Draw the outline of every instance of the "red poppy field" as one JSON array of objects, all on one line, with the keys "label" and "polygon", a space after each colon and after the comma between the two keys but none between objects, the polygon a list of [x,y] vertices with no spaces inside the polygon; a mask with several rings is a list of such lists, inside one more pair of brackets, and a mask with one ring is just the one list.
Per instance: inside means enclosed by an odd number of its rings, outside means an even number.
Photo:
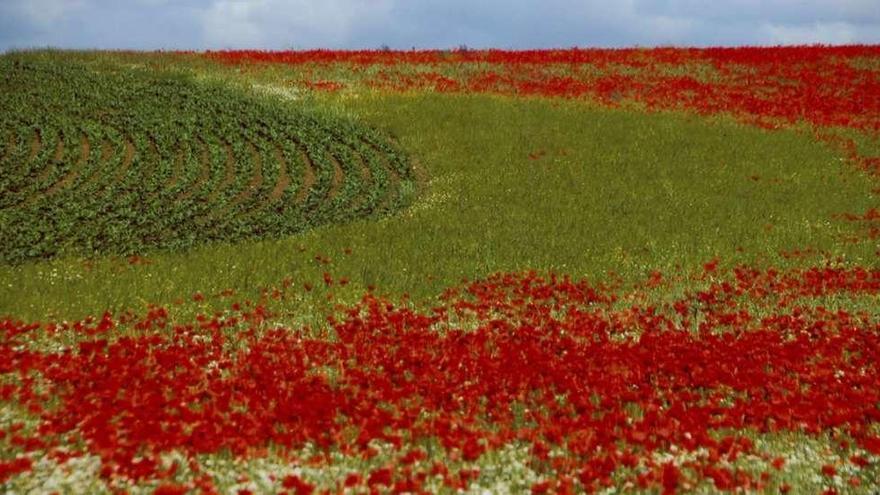
[{"label": "red poppy field", "polygon": [[[156,152],[175,176],[210,170],[197,151],[216,156],[218,185],[227,169],[261,178],[268,200],[247,193],[254,206],[238,219],[276,227],[289,184],[315,188],[313,207],[291,207],[308,228],[233,230],[224,238],[161,234],[188,244],[112,244],[109,251],[16,255],[0,273],[0,436],[0,486],[10,493],[743,493],[875,493],[880,480],[880,47],[508,51],[103,53],[87,52],[18,54],[22,63],[59,64],[64,57],[94,71],[140,70],[165,75],[256,94],[283,110],[304,107],[330,115],[312,135],[283,120],[287,135],[273,130],[278,115],[253,112],[256,131],[195,141]],[[4,162],[51,153],[46,131],[12,123],[5,128]],[[150,167],[150,153],[164,142],[148,130],[140,142],[130,129],[117,144],[147,151],[127,161]],[[379,198],[371,186],[401,198],[394,208],[346,210]],[[301,151],[306,179],[283,167]],[[235,190],[203,196],[237,205]],[[332,130],[340,115],[365,126]],[[3,206],[0,224],[19,218],[14,206]],[[106,208],[85,217],[100,232]],[[290,202],[306,198],[291,188]],[[85,138],[101,135],[84,125]]]},{"label": "red poppy field", "polygon": [[[206,57],[251,70],[254,64],[285,64],[302,68],[303,79],[290,78],[286,83],[326,91],[340,91],[351,85],[363,85],[381,90],[408,91],[427,90],[454,93],[489,93],[509,95],[572,98],[586,97],[608,105],[637,104],[649,110],[679,108],[703,114],[731,113],[759,125],[771,127],[804,122],[820,127],[837,126],[876,131],[880,130],[876,59],[880,54],[877,46],[805,47],[780,48],[638,49],[584,49],[527,51],[477,50],[389,52],[375,51],[353,52],[316,51],[294,52],[224,51],[205,53]],[[330,70],[340,66],[347,68],[346,77],[335,80]]]}]

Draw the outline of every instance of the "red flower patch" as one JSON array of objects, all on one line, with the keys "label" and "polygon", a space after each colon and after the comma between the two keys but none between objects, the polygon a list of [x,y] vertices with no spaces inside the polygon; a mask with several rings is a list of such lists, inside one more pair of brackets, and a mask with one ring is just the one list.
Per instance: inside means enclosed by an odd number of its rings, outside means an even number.
[{"label": "red flower patch", "polygon": [[[175,450],[191,456],[224,451],[243,457],[263,454],[268,446],[291,449],[314,445],[319,453],[307,463],[319,466],[332,461],[326,451],[337,450],[369,460],[377,454],[371,444],[379,441],[393,448],[393,463],[360,476],[349,476],[344,483],[417,491],[427,476],[441,475],[449,487],[467,487],[480,473],[453,465],[452,458],[469,462],[514,441],[530,444],[530,464],[552,483],[533,485],[535,491],[597,490],[612,483],[612,475],[628,468],[633,484],[673,493],[707,478],[719,491],[761,486],[774,472],[755,479],[722,465],[757,450],[751,441],[734,431],[840,433],[871,452],[878,448],[872,428],[880,419],[880,326],[876,316],[815,307],[814,297],[880,295],[880,270],[820,267],[785,272],[738,267],[728,273],[713,261],[702,290],[660,305],[618,306],[622,291],[556,275],[500,274],[447,291],[438,307],[419,311],[370,295],[329,322],[332,340],[315,339],[296,329],[265,329],[262,323],[272,315],[261,303],[238,303],[226,318],[201,316],[193,324],[172,324],[165,309],[153,308],[140,318],[110,316],[62,325],[27,324],[9,319],[0,321],[0,374],[3,398],[30,410],[39,423],[37,429],[11,428],[0,439],[3,448],[23,455],[0,465],[3,480],[31,468],[26,452],[42,452],[78,439],[86,451],[101,457],[104,478],[157,479],[174,475],[158,461],[162,453]],[[59,350],[28,350],[28,338],[37,331],[77,345]],[[417,445],[438,440],[451,465],[427,465],[428,454]],[[654,454],[673,450],[694,455],[687,463],[656,462]],[[300,494],[317,488],[295,476],[286,476],[281,485]],[[636,301],[649,301],[654,273]],[[828,477],[837,473],[833,466],[815,467]],[[769,463],[781,470],[784,458]]]},{"label": "red flower patch", "polygon": [[[610,105],[631,101],[655,109],[686,109],[702,114],[729,113],[760,126],[770,128],[805,121],[819,127],[845,127],[880,131],[880,78],[877,71],[862,66],[858,61],[880,57],[878,46],[792,46],[785,47],[609,49],[534,50],[384,51],[216,51],[203,53],[205,57],[232,64],[279,63],[302,67],[307,77],[316,72],[332,77],[342,68],[348,68],[347,76],[369,87],[395,91],[426,90],[441,92],[469,92],[580,98],[586,97]],[[299,84],[316,90],[337,91],[346,85],[341,81],[308,78]]]}]

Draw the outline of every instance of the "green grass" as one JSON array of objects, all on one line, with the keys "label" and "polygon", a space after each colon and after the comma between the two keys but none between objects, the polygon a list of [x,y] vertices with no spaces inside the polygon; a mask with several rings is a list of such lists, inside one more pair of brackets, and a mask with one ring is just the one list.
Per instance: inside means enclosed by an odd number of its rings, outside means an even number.
[{"label": "green grass", "polygon": [[[872,205],[871,181],[802,131],[763,131],[722,118],[709,120],[675,113],[648,114],[595,107],[584,103],[477,96],[363,94],[357,98],[333,97],[317,102],[392,134],[414,159],[425,182],[413,206],[389,218],[323,226],[285,239],[209,245],[178,252],[156,251],[145,253],[152,264],[131,266],[118,259],[65,259],[0,268],[0,313],[27,319],[75,318],[109,309],[142,308],[145,302],[165,304],[198,291],[209,293],[231,288],[246,298],[286,277],[315,283],[324,270],[352,280],[337,296],[354,298],[371,284],[392,295],[410,294],[416,300],[427,300],[464,277],[475,278],[500,270],[553,270],[600,279],[611,271],[632,280],[652,271],[693,270],[716,255],[726,263],[787,264],[780,250],[810,247],[853,262],[876,266],[875,247],[869,243],[841,244],[841,235],[853,232],[854,226],[832,218],[835,213],[864,211]],[[325,293],[297,302],[302,311],[319,304]],[[316,253],[332,258],[328,266],[314,261]],[[183,310],[199,310],[201,305],[187,303]]]}]

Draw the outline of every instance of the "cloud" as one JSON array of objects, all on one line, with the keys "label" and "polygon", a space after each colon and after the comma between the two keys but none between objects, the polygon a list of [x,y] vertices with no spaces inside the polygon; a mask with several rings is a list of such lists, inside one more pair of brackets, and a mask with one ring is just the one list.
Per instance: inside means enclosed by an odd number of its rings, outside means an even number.
[{"label": "cloud", "polygon": [[376,0],[368,2],[359,2],[347,0],[295,0],[291,1],[277,0],[217,0],[200,13],[197,20],[202,26],[205,43],[210,46],[227,47],[281,47],[285,46],[345,48],[358,30],[371,25],[385,24],[393,20],[388,14],[394,4],[389,0]]},{"label": "cloud", "polygon": [[7,4],[11,11],[9,15],[16,16],[20,16],[27,22],[40,27],[50,27],[55,23],[64,18],[73,14],[78,10],[85,8],[88,5],[85,0],[31,0],[26,2],[14,1]]},{"label": "cloud", "polygon": [[464,44],[473,47],[530,48],[585,46],[718,45],[832,43],[880,43],[880,11],[875,0],[623,0],[609,2],[602,0],[346,0],[0,0],[0,48],[52,45],[71,48],[195,49],[222,48],[376,48],[385,44],[394,48],[448,48]]},{"label": "cloud", "polygon": [[253,17],[254,5],[246,2],[220,0],[202,14],[202,26],[205,32],[205,38],[208,44],[218,44],[222,46],[260,46],[264,44],[264,35],[257,22]]},{"label": "cloud", "polygon": [[786,25],[768,24],[761,26],[766,38],[774,44],[807,44],[812,43],[835,44],[849,44],[861,41],[880,42],[880,27],[876,26],[866,28],[843,22],[819,22],[808,25]]},{"label": "cloud", "polygon": [[875,0],[732,0],[709,2],[702,0],[639,0],[635,3],[641,12],[680,16],[689,16],[712,22],[734,22],[753,21],[789,24],[797,24],[819,22],[840,22],[859,23],[880,22],[880,8]]},{"label": "cloud", "polygon": [[35,0],[29,1],[11,0],[0,3],[0,49],[12,47],[44,46],[48,44],[45,40],[51,35],[52,28],[67,17],[74,15],[77,10],[87,6],[84,0]]}]

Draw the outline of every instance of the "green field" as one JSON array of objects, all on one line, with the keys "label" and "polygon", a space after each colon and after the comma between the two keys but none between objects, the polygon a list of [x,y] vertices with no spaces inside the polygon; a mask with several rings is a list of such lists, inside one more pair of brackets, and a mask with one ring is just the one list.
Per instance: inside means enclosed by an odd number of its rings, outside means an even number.
[{"label": "green field", "polygon": [[[412,205],[380,220],[353,218],[343,205],[340,219],[324,210],[303,225],[300,208],[287,209],[294,222],[277,221],[263,192],[258,212],[236,216],[225,232],[202,235],[179,218],[194,221],[193,207],[213,209],[211,202],[197,202],[196,194],[215,195],[223,178],[214,176],[194,194],[182,193],[196,176],[168,186],[167,176],[174,173],[174,137],[166,138],[163,168],[134,199],[155,197],[155,204],[140,206],[116,222],[120,234],[98,246],[97,231],[105,237],[114,220],[95,219],[95,227],[80,228],[75,216],[89,209],[88,203],[71,205],[59,196],[51,206],[24,208],[9,206],[28,191],[5,195],[1,226],[14,238],[1,252],[18,263],[0,267],[0,313],[27,319],[76,318],[110,309],[142,309],[145,302],[163,305],[198,292],[209,294],[230,288],[248,298],[288,277],[298,281],[318,281],[325,270],[351,281],[345,292],[354,298],[370,285],[397,297],[405,293],[424,301],[463,278],[478,278],[493,272],[527,269],[551,270],[598,279],[613,273],[633,281],[654,271],[692,271],[716,256],[725,264],[789,265],[779,252],[810,248],[828,258],[863,264],[875,262],[875,247],[868,242],[851,244],[839,242],[858,226],[834,219],[835,214],[867,210],[872,204],[872,182],[833,150],[799,130],[765,131],[724,118],[707,119],[674,112],[648,114],[634,110],[601,108],[589,103],[476,95],[389,94],[374,92],[351,96],[303,95],[292,101],[279,98],[275,111],[260,105],[253,110],[283,120],[302,111],[319,122],[360,121],[376,135],[388,135],[404,150],[414,178]],[[249,81],[227,72],[153,55],[163,69],[154,78],[195,93],[216,91],[221,82],[245,88]],[[104,253],[145,256],[150,263],[131,265],[121,256],[59,256],[47,261],[21,260],[34,232],[55,228],[50,219],[66,223],[68,229],[44,240],[32,258],[87,246]],[[193,141],[213,142],[215,170],[225,167],[220,139],[238,139],[241,147],[262,145],[271,164],[271,143],[218,130],[200,135],[198,120],[185,133]],[[126,138],[112,127],[79,124],[112,144]],[[21,114],[3,126],[17,130],[36,125],[23,120],[32,107],[21,106]],[[27,105],[46,105],[47,86],[32,92]],[[157,108],[154,116],[133,106],[129,115],[160,120],[167,109]],[[143,74],[120,72],[140,84],[150,84]],[[92,197],[72,187],[67,194],[81,201]],[[114,57],[104,56],[90,63],[104,69]],[[15,58],[62,58],[61,54],[34,54]],[[268,105],[265,91],[258,97],[238,96]],[[272,223],[255,234],[255,219]],[[171,234],[151,232],[162,225],[175,229]],[[330,266],[314,261],[317,254],[332,259]],[[192,175],[199,173],[198,162],[184,169]],[[197,162],[199,150],[182,155]],[[43,146],[42,160],[54,150]],[[126,227],[140,218],[140,228]],[[200,115],[192,107],[184,115]],[[136,167],[130,179],[139,181]],[[283,237],[290,230],[304,233]],[[153,243],[138,240],[152,235]]]},{"label": "green field", "polygon": [[[724,113],[708,116],[681,111],[649,111],[637,104],[610,106],[592,100],[351,88],[339,91],[315,91],[288,84],[303,75],[294,67],[224,65],[193,54],[72,52],[45,50],[0,55],[0,299],[0,356],[18,364],[0,368],[0,432],[21,430],[38,437],[42,413],[12,399],[15,386],[30,391],[31,354],[98,362],[92,400],[118,415],[100,425],[135,417],[143,397],[160,402],[188,379],[193,390],[217,377],[206,371],[223,359],[248,407],[227,399],[221,420],[268,403],[260,386],[277,386],[295,412],[260,409],[266,431],[300,413],[297,393],[345,382],[340,369],[380,384],[375,392],[355,380],[352,394],[404,415],[412,404],[375,398],[397,385],[399,376],[385,377],[385,356],[432,354],[438,367],[448,363],[442,353],[478,331],[499,340],[465,349],[483,358],[507,344],[527,372],[504,375],[506,364],[484,359],[492,373],[471,370],[476,378],[498,378],[500,403],[509,399],[509,423],[526,429],[529,377],[557,373],[570,395],[545,391],[564,416],[578,397],[600,417],[603,397],[581,393],[591,387],[608,392],[622,428],[647,414],[624,400],[631,371],[608,363],[608,374],[625,385],[603,390],[604,371],[596,364],[594,381],[579,390],[577,362],[531,363],[528,356],[559,357],[521,336],[546,325],[549,345],[593,348],[593,336],[569,336],[599,320],[623,332],[603,341],[609,354],[629,346],[649,357],[631,363],[634,369],[674,368],[689,379],[704,378],[675,353],[691,344],[710,354],[728,330],[758,351],[744,358],[735,347],[720,359],[768,359],[752,331],[780,349],[818,328],[830,328],[816,356],[877,378],[871,359],[844,348],[835,332],[870,340],[880,305],[880,248],[871,228],[877,206],[878,179],[804,123],[768,130]],[[786,461],[755,491],[809,493],[831,486],[819,473],[829,463],[841,469],[828,476],[843,493],[870,493],[879,458],[856,444],[879,433],[875,422],[855,432],[817,421],[818,429],[716,429],[711,434],[754,440],[761,455],[732,455],[718,464],[761,480],[778,455]],[[325,465],[296,464],[295,473],[323,488],[336,486],[347,472],[367,474],[401,462],[403,451],[378,442],[377,452],[317,447],[303,443],[251,445],[257,452],[160,445],[151,456],[205,465],[221,491],[247,483],[267,493],[280,487],[264,473],[293,473],[291,461],[325,455]],[[401,321],[436,309],[448,289],[495,274],[533,271],[585,279],[609,299],[575,300],[579,291],[489,301],[489,311],[429,325],[435,349],[377,316],[349,349],[335,317],[346,313],[355,323],[372,309],[370,292],[399,303]],[[456,470],[483,469],[478,486],[523,491],[558,472],[536,460],[529,438],[448,461]],[[126,463],[139,444],[119,442],[120,453],[85,448],[72,464],[89,473],[60,487],[103,492],[120,488],[148,494],[164,479],[193,484],[197,475],[185,468],[166,476],[133,481],[99,472],[100,463]],[[628,437],[641,464],[615,468],[611,487],[633,489],[632,477],[698,458],[715,467],[698,448]],[[827,395],[845,402],[820,359],[791,352],[781,366],[802,366],[789,394],[826,386]],[[724,403],[759,399],[760,388],[733,371],[730,383],[694,386],[694,392]],[[44,489],[60,464],[50,461],[8,474],[10,490]],[[880,139],[851,129],[825,129],[831,135],[853,138],[862,156],[880,156]],[[493,429],[492,420],[445,404],[423,413],[469,420],[481,434]],[[148,359],[130,368],[111,368],[114,346],[135,343]],[[418,438],[414,445],[441,462],[461,446],[442,446],[437,438]],[[10,436],[0,436],[0,471],[25,455]],[[437,380],[469,384],[454,365],[419,385],[442,397]],[[602,462],[569,439],[553,448],[560,458]],[[692,486],[675,481],[674,487],[711,494],[718,486],[695,466]],[[72,377],[79,365],[53,375],[61,397],[83,381]],[[132,380],[125,404],[99,388],[114,380]],[[655,316],[675,328],[662,330],[684,343],[669,348],[651,325]],[[190,368],[185,341],[196,354],[217,343],[210,358]],[[657,405],[691,385],[657,385]],[[306,341],[330,364],[309,369]],[[17,322],[66,322],[49,330],[23,330]],[[57,410],[83,417],[73,393]],[[322,344],[341,346],[344,359],[332,362]],[[70,443],[99,442],[100,426]],[[249,314],[254,301],[268,304],[268,316]],[[754,279],[731,275],[734,266],[754,269]],[[90,327],[118,316],[109,334]],[[169,309],[168,328],[163,316],[150,321],[157,307]],[[425,489],[455,493],[437,479]],[[138,328],[127,315],[144,315],[149,324]],[[403,374],[408,380],[423,367],[419,361]],[[656,340],[640,349],[642,330]],[[139,359],[121,351],[115,364]],[[463,350],[449,360],[473,357]]]}]

